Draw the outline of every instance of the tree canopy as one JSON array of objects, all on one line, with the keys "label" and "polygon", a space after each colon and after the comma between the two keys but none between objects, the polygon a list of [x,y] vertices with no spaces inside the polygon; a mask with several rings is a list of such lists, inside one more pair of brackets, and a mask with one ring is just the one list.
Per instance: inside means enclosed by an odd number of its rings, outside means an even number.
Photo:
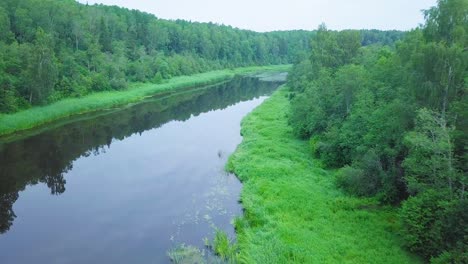
[{"label": "tree canopy", "polygon": [[437,263],[467,263],[467,233],[468,211],[465,192],[467,181],[468,162],[466,148],[468,129],[467,102],[468,60],[467,44],[468,22],[468,2],[464,0],[439,0],[437,6],[425,11],[426,24],[408,33],[394,45],[376,44],[363,46],[355,32],[330,32],[324,25],[320,26],[311,44],[312,49],[308,58],[296,64],[289,78],[291,105],[290,123],[297,135],[310,140],[313,154],[322,160],[326,166],[340,168],[337,174],[337,184],[350,194],[362,196],[376,196],[383,203],[403,203],[401,219],[408,248]]},{"label": "tree canopy", "polygon": [[[99,91],[125,89],[129,82],[160,82],[173,76],[186,75],[218,69],[244,66],[294,63],[310,49],[310,40],[316,32],[298,30],[261,33],[210,23],[200,23],[181,20],[164,20],[147,13],[113,6],[79,4],[73,0],[5,0],[0,2],[0,113],[14,112],[34,105],[50,103],[66,97],[76,97]],[[363,31],[362,43],[392,43],[402,36],[402,32]]]}]

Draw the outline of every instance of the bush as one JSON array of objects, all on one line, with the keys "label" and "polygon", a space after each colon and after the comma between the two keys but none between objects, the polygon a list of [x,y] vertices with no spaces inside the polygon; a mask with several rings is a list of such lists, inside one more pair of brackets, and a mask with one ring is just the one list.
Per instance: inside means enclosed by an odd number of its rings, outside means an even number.
[{"label": "bush", "polygon": [[362,159],[359,163],[355,163],[352,167],[346,166],[338,171],[336,181],[337,185],[348,193],[353,195],[362,196],[375,196],[382,188],[382,179],[384,174],[382,170],[380,162],[377,156],[373,151],[369,151]]},{"label": "bush", "polygon": [[438,190],[428,190],[410,198],[404,202],[400,214],[402,225],[404,231],[403,235],[405,239],[407,247],[412,251],[421,255],[427,259],[433,258],[434,263],[441,263],[448,259],[454,260],[452,263],[463,263],[455,260],[465,258],[466,260],[466,248],[468,235],[466,228],[468,224],[468,202],[464,200],[453,199],[449,199],[449,195]]},{"label": "bush", "polygon": [[2,91],[0,86],[0,112],[7,113],[11,113],[15,112],[19,109],[18,104],[18,100],[14,93],[14,91],[5,89],[3,90]]},{"label": "bush", "polygon": [[362,180],[363,176],[363,172],[361,169],[357,169],[350,166],[346,166],[344,167],[338,171],[336,178],[336,182],[337,186],[343,189],[346,193],[356,195],[362,195],[363,191],[360,187],[360,183]]},{"label": "bush", "polygon": [[330,133],[328,133],[325,139],[316,143],[315,148],[315,157],[320,158],[325,166],[329,168],[339,168],[350,164],[351,162],[348,155],[343,154],[348,152],[348,148],[343,148],[338,140],[330,138]]},{"label": "bush", "polygon": [[408,197],[406,186],[400,175],[398,171],[394,169],[393,169],[382,172],[382,187],[377,196],[378,200],[383,203],[388,204],[392,204],[397,205]]},{"label": "bush", "polygon": [[92,82],[91,87],[92,91],[106,91],[111,89],[109,81],[107,77],[102,74],[98,73],[99,74],[94,74],[92,78]]},{"label": "bush", "polygon": [[127,88],[127,83],[125,79],[123,78],[115,78],[111,79],[109,83],[110,83],[110,87],[115,90],[122,90],[126,88]]},{"label": "bush", "polygon": [[430,262],[432,263],[430,264],[444,264],[451,263],[456,264],[460,263],[460,264],[464,263],[468,263],[468,249],[466,245],[464,246],[466,247],[459,250],[453,250],[448,252],[444,252],[436,258],[432,258]]},{"label": "bush", "polygon": [[311,152],[313,156],[313,157],[318,158],[318,148],[320,140],[318,136],[314,136],[309,139],[309,144]]},{"label": "bush", "polygon": [[157,72],[153,78],[152,78],[151,82],[157,84],[159,84],[163,82],[163,77],[160,72]]}]

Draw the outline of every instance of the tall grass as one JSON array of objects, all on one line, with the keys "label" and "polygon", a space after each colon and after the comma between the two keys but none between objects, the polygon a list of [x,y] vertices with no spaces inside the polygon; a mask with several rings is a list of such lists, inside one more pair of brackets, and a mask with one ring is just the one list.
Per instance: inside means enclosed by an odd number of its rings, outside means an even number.
[{"label": "tall grass", "polygon": [[206,249],[201,250],[195,246],[182,244],[171,249],[166,253],[171,261],[176,264],[196,264],[194,263],[203,264],[236,264],[241,262],[239,259],[237,244],[231,239],[228,236],[224,231],[216,229],[215,236],[212,242],[206,238],[205,243]]},{"label": "tall grass", "polygon": [[405,251],[397,234],[400,229],[394,208],[381,206],[374,200],[349,197],[340,192],[333,183],[334,172],[322,170],[311,157],[307,142],[296,139],[287,123],[289,104],[287,97],[287,88],[283,87],[245,118],[242,123],[243,141],[228,161],[227,169],[235,173],[243,183],[241,199],[245,211],[244,217],[235,221],[235,226],[238,234],[237,238],[240,251],[239,259],[247,263],[420,263],[418,259]]},{"label": "tall grass", "polygon": [[291,65],[276,65],[272,66],[268,66],[248,67],[225,70],[214,71],[188,76],[175,77],[162,84],[139,83],[130,85],[129,89],[121,91],[113,91],[96,93],[80,98],[75,98],[65,99],[49,105],[40,107],[36,107],[13,114],[4,115],[0,115],[0,136],[13,133],[17,131],[29,129],[35,127],[60,119],[75,115],[123,105],[139,101],[146,97],[155,95],[159,93],[192,87],[210,84],[232,78],[235,74],[246,74],[267,71],[285,71],[289,69]]},{"label": "tall grass", "polygon": [[220,230],[216,230],[215,236],[213,240],[213,249],[217,256],[218,256],[226,263],[238,263],[238,253],[237,244],[232,241],[225,232],[224,232]]}]

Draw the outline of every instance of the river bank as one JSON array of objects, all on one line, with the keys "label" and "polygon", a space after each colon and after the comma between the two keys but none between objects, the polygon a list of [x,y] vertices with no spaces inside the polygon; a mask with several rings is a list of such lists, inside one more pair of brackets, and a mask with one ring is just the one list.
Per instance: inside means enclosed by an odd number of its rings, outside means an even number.
[{"label": "river bank", "polygon": [[[46,124],[47,129],[39,133],[4,143],[0,142],[0,203],[0,243],[2,264],[49,263],[51,259],[69,263],[171,263],[166,253],[175,246],[185,244],[204,249],[206,240],[215,237],[214,226],[231,237],[236,236],[231,220],[242,213],[242,206],[238,203],[241,185],[236,176],[223,171],[227,159],[241,141],[240,126],[242,118],[279,87],[280,82],[260,81],[258,76],[237,76],[228,81],[148,98],[138,103],[81,116],[77,120],[54,127],[56,123]],[[115,249],[110,255],[108,248]]]},{"label": "river bank", "polygon": [[287,117],[289,109],[288,92],[286,87],[282,87],[242,121],[242,130],[243,140],[229,160],[227,166],[228,170],[235,173],[243,183],[241,198],[245,216],[235,221],[240,257],[246,263],[419,263],[418,259],[405,251],[402,246],[402,242],[398,235],[399,227],[395,208],[380,206],[375,199],[354,198],[345,195],[334,186],[333,172],[321,169],[311,157],[308,143],[293,136]]},{"label": "river bank", "polygon": [[147,97],[156,95],[160,93],[190,88],[195,86],[199,86],[212,84],[230,79],[236,75],[241,75],[254,74],[260,72],[272,72],[287,71],[291,65],[275,65],[273,66],[266,66],[246,67],[233,69],[214,71],[188,76],[182,76],[173,78],[161,84],[143,83],[139,83],[131,84],[128,89],[121,91],[114,91],[95,93],[79,98],[75,98],[65,99],[55,103],[46,106],[36,107],[12,114],[6,114],[0,115],[0,136],[8,135],[19,131],[31,129],[57,120],[77,115],[119,106],[140,101]]}]

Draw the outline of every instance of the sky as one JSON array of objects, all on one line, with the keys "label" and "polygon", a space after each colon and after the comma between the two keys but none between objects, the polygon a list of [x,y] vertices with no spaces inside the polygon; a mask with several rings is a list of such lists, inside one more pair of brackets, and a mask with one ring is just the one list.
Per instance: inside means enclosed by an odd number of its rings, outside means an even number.
[{"label": "sky", "polygon": [[425,21],[421,11],[435,5],[437,0],[142,0],[78,0],[78,2],[91,4],[98,3],[121,6],[131,9],[136,9],[153,14],[160,18],[169,19],[181,19],[202,22],[210,22],[262,32],[266,31],[299,29],[312,30],[317,28],[319,24],[325,23],[329,29],[339,30],[348,29],[355,29],[408,30],[416,27]]}]

